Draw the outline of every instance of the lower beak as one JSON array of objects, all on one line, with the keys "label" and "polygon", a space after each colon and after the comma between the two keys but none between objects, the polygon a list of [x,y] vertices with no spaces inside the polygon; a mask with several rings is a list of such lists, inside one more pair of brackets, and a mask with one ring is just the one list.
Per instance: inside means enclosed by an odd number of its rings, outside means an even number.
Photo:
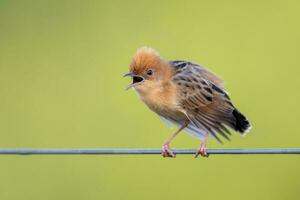
[{"label": "lower beak", "polygon": [[123,78],[124,77],[128,77],[126,76],[132,77],[133,82],[126,87],[126,91],[127,90],[138,85],[139,85],[144,82],[144,78],[142,76],[134,74],[131,72],[124,74]]}]

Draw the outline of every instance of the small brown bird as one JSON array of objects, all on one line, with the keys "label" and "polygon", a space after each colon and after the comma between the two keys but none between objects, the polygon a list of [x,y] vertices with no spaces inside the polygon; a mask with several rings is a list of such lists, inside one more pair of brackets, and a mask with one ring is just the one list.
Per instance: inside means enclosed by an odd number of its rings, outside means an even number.
[{"label": "small brown bird", "polygon": [[162,155],[165,157],[176,157],[170,148],[170,143],[180,131],[184,130],[202,141],[195,155],[207,156],[206,142],[209,135],[221,143],[219,135],[230,141],[228,127],[238,132],[243,135],[252,128],[246,117],[235,108],[223,86],[223,81],[217,76],[200,65],[191,62],[179,60],[169,61],[162,58],[157,51],[148,47],[141,47],[135,54],[129,67],[129,73],[123,75],[132,77],[133,82],[126,89],[134,88],[137,92],[142,100],[150,109],[156,113],[167,123],[171,122],[179,128],[173,135],[164,142],[162,149]]}]

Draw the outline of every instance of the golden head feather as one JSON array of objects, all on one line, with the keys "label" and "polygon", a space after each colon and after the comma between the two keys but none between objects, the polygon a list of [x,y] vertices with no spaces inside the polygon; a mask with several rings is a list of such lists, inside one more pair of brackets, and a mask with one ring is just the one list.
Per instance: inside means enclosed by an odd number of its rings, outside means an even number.
[{"label": "golden head feather", "polygon": [[142,47],[137,50],[134,56],[129,67],[130,72],[125,75],[133,77],[133,84],[130,85],[129,88],[133,87],[141,92],[158,86],[158,83],[164,82],[170,78],[172,74],[172,70],[169,63],[161,57],[157,51],[152,48],[146,47]]},{"label": "golden head feather", "polygon": [[146,68],[150,68],[149,67],[153,68],[157,68],[161,65],[162,59],[157,51],[152,48],[148,47],[140,47],[135,54],[129,67],[129,71],[134,72],[138,74],[146,70]]}]

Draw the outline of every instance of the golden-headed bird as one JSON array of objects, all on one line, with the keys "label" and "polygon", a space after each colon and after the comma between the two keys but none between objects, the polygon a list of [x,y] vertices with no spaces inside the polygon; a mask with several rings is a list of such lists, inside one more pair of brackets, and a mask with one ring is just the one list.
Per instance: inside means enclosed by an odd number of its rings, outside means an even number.
[{"label": "golden-headed bird", "polygon": [[157,51],[148,47],[142,47],[137,50],[129,67],[129,73],[123,75],[132,77],[132,83],[126,89],[134,88],[137,92],[142,100],[150,109],[156,113],[166,122],[175,124],[179,129],[169,138],[164,143],[162,149],[162,155],[165,157],[176,157],[170,148],[170,143],[180,131],[184,130],[202,141],[195,155],[197,157],[198,155],[207,156],[206,144],[208,136],[210,136],[221,142],[219,135],[230,141],[228,127],[238,132],[243,135],[252,127],[245,116],[235,108],[223,86],[223,81],[217,76],[200,65],[187,61],[180,60],[168,61],[162,58]]}]

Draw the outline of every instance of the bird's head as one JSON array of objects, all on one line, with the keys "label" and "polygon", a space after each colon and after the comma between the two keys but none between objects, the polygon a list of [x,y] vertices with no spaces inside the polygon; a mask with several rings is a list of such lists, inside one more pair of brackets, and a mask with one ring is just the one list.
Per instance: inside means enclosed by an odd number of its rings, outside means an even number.
[{"label": "bird's head", "polygon": [[170,70],[168,62],[163,59],[156,50],[148,47],[139,48],[135,54],[129,67],[129,72],[123,76],[128,76],[132,77],[132,83],[126,89],[133,88],[140,92],[147,92],[147,91],[157,87],[161,82],[167,79],[170,75]]}]

